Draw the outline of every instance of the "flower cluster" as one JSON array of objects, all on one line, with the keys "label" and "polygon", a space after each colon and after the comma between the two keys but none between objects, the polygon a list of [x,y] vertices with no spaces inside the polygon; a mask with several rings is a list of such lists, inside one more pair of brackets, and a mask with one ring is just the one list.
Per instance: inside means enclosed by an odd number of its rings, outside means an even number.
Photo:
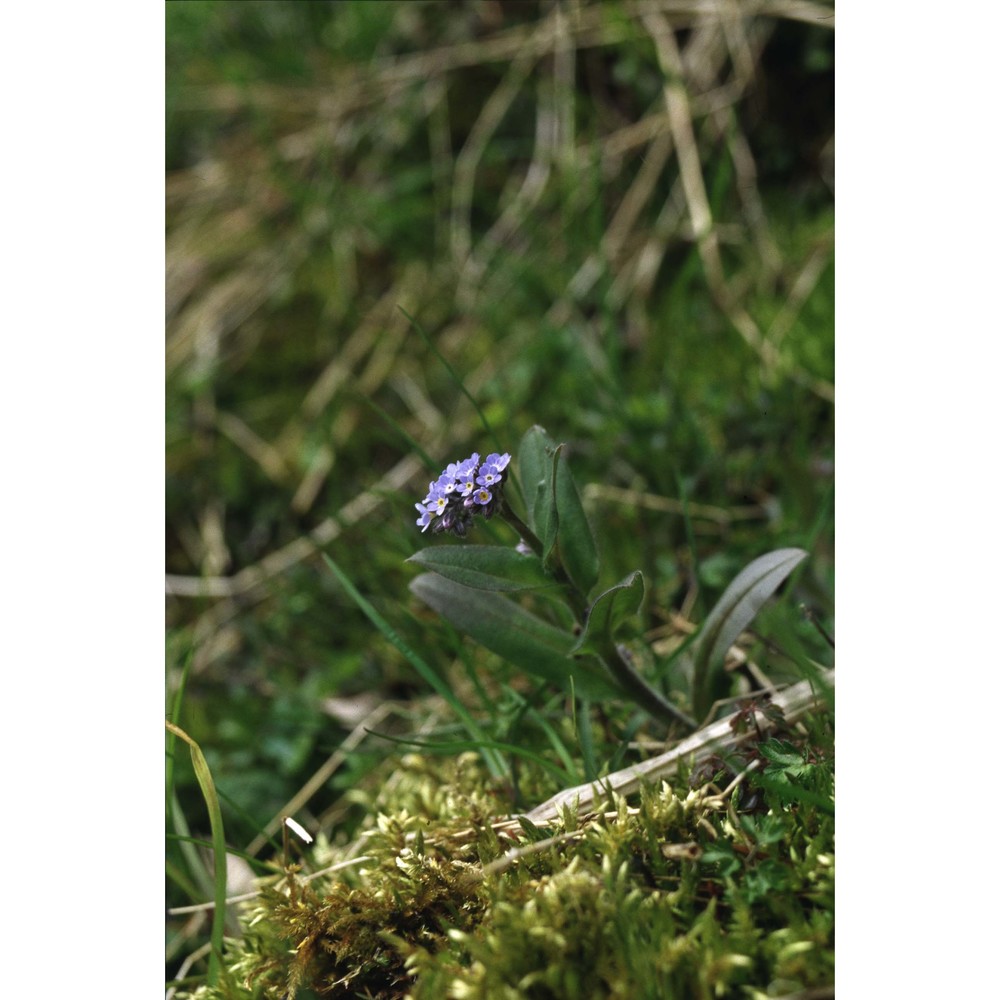
[{"label": "flower cluster", "polygon": [[429,491],[423,502],[415,505],[420,514],[416,522],[424,532],[429,526],[434,533],[451,530],[460,537],[464,536],[474,515],[481,514],[486,518],[491,517],[499,507],[505,475],[511,455],[491,453],[481,463],[479,453],[475,453],[461,462],[449,464],[437,479],[429,484]]}]

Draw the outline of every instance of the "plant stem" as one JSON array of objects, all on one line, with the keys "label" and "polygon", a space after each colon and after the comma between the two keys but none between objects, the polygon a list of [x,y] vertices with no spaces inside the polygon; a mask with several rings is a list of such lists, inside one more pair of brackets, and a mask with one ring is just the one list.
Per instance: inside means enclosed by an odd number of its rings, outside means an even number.
[{"label": "plant stem", "polygon": [[[657,719],[668,723],[678,721],[694,731],[698,726],[696,721],[674,705],[645,681],[623,657],[609,637],[597,654],[607,670],[644,710]],[[589,609],[586,595],[581,593],[569,577],[561,563],[557,561],[553,569],[554,577],[564,585],[578,623],[581,628],[585,627]],[[544,556],[544,545],[531,530],[511,509],[506,503],[498,512],[540,558]]]},{"label": "plant stem", "polygon": [[[566,588],[566,595],[573,609],[576,618],[581,627],[585,624],[588,608],[586,596],[577,589],[563,567],[558,558],[553,565],[545,567],[551,571],[558,582]],[[514,530],[518,532],[525,543],[544,561],[544,546],[540,540],[506,503],[500,508],[500,514]]]},{"label": "plant stem", "polygon": [[693,731],[699,727],[697,721],[683,712],[643,679],[625,659],[615,644],[610,640],[603,644],[598,656],[610,673],[644,710],[661,721],[670,722],[679,721]]},{"label": "plant stem", "polygon": [[526,524],[518,517],[508,504],[503,503],[499,511],[501,516],[521,537],[524,542],[542,559],[544,551],[542,543]]}]

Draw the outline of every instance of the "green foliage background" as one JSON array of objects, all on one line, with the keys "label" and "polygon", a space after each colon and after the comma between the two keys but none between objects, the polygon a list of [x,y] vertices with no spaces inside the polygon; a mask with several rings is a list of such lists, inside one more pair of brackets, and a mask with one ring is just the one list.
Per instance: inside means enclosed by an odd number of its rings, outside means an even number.
[{"label": "green foliage background", "polygon": [[[822,4],[719,5],[725,17],[678,2],[236,2],[167,2],[167,159],[167,711],[202,746],[223,800],[230,846],[245,849],[362,723],[403,737],[454,736],[454,721],[396,648],[385,641],[317,556],[324,549],[407,644],[420,651],[496,739],[544,750],[543,725],[559,725],[566,704],[524,684],[496,657],[468,646],[408,594],[409,556],[423,545],[413,506],[438,468],[473,451],[511,450],[533,423],[564,443],[601,547],[603,586],[641,568],[648,589],[636,631],[656,652],[702,620],[729,580],[754,556],[785,545],[809,550],[795,595],[833,630],[833,7]],[[401,748],[363,734],[296,814],[336,841],[354,837],[398,759]],[[785,607],[762,615],[755,654],[777,681],[795,675],[774,642],[829,659],[815,629]],[[179,836],[168,843],[168,902],[174,907],[211,897],[197,847]],[[208,839],[208,819],[190,763],[176,755],[170,833]],[[642,725],[628,707],[607,706],[590,757],[595,768],[622,758],[624,736]],[[203,920],[173,916],[168,927],[168,971],[207,933]],[[509,792],[508,805],[529,806],[556,788],[551,774],[526,772]],[[496,435],[491,438],[438,354],[478,402]],[[512,541],[501,526],[487,525],[474,542]],[[253,865],[274,854],[274,840],[251,851]]]}]

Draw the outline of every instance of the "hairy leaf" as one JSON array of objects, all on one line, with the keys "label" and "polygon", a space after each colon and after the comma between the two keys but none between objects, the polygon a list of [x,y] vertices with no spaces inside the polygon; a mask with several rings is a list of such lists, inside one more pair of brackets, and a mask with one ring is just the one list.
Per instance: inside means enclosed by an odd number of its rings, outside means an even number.
[{"label": "hairy leaf", "polygon": [[575,642],[574,636],[541,620],[509,599],[498,594],[470,588],[434,573],[423,573],[410,583],[411,591],[457,629],[520,669],[570,691],[571,680],[577,694],[594,699],[621,696],[621,692],[613,680],[599,664],[583,659],[572,659],[568,656]]},{"label": "hairy leaf", "polygon": [[536,425],[528,430],[522,438],[518,453],[518,469],[527,509],[527,518],[529,526],[545,543],[545,533],[541,518],[548,517],[550,507],[555,507],[551,487],[551,454],[553,446],[544,429]]},{"label": "hairy leaf", "polygon": [[596,648],[603,641],[612,640],[620,624],[639,610],[644,593],[643,577],[640,571],[635,571],[621,581],[597,597],[590,609],[583,632],[574,648],[574,653]]},{"label": "hairy leaf", "polygon": [[557,449],[557,471],[555,477],[555,495],[558,520],[558,550],[563,565],[578,589],[586,596],[597,581],[599,570],[597,548],[575,482],[571,475],[565,455],[561,444]]},{"label": "hairy leaf", "polygon": [[740,572],[729,585],[703,625],[695,646],[693,681],[694,707],[697,715],[702,716],[711,708],[715,682],[721,670],[726,652],[755,617],[767,600],[808,553],[799,548],[784,548],[764,555],[753,561]]},{"label": "hairy leaf", "polygon": [[532,554],[524,554],[511,548],[481,545],[444,545],[424,549],[414,554],[406,561],[414,562],[447,578],[471,588],[489,591],[516,591],[552,585],[553,581],[545,572],[540,559]]}]

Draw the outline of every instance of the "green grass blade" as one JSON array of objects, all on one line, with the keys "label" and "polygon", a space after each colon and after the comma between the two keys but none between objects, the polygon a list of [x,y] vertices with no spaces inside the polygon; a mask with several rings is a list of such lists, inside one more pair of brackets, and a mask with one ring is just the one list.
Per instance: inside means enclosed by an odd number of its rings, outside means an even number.
[{"label": "green grass blade", "polygon": [[[171,719],[175,724],[180,725],[183,703],[194,654],[193,642],[186,656],[182,669],[179,686],[174,698],[171,713]],[[174,795],[175,768],[174,766],[177,737],[172,733],[168,736],[165,780],[166,792],[166,816],[169,821]]]},{"label": "green grass blade", "polygon": [[370,398],[364,395],[359,395],[358,398],[379,416],[406,442],[408,448],[419,456],[427,468],[433,473],[438,467],[438,463],[434,461],[413,437],[388,413]]},{"label": "green grass blade", "polygon": [[[466,727],[471,736],[485,746],[488,742],[487,736],[456,697],[451,689],[438,675],[395,631],[374,607],[364,598],[351,581],[330,556],[324,553],[323,558],[328,567],[360,609],[389,643],[402,654],[431,688],[446,701]],[[495,777],[506,774],[506,768],[498,754],[488,753],[485,748],[482,753]]]},{"label": "green grass blade", "polygon": [[598,775],[594,738],[590,715],[590,707],[588,701],[582,700],[575,718],[580,749],[584,767],[584,781],[595,781]]},{"label": "green grass blade", "polygon": [[553,749],[561,761],[571,784],[580,783],[583,779],[575,762],[564,742],[552,726],[529,702],[526,707],[526,717],[536,724],[545,735]]},{"label": "green grass blade", "polygon": [[197,891],[188,895],[191,902],[199,902],[212,895],[214,882],[212,875],[207,871],[202,858],[194,847],[194,838],[187,823],[182,806],[175,793],[171,811],[171,822],[175,832],[172,834],[168,832],[166,838],[168,842],[176,842],[179,846],[190,876]]},{"label": "green grass blade", "polygon": [[484,428],[499,450],[501,447],[498,437],[486,418],[485,414],[477,402],[467,389],[459,376],[428,335],[410,314],[400,306],[398,308],[417,331],[434,354],[444,367],[459,389],[470,402],[476,411]]},{"label": "green grass blade", "polygon": [[170,721],[165,722],[166,727],[174,736],[183,740],[189,745],[194,771],[208,809],[214,857],[214,907],[211,934],[211,951],[209,960],[208,983],[214,986],[221,975],[225,925],[227,876],[226,851],[223,821],[220,804],[207,762],[198,744],[185,732]]},{"label": "green grass blade", "polygon": [[550,774],[561,783],[567,782],[570,773],[539,754],[517,744],[488,739],[483,741],[452,740],[435,742],[394,736],[372,730],[372,734],[393,743],[409,746],[435,753],[455,755],[472,750],[482,751],[484,747],[524,758],[533,762]]}]

